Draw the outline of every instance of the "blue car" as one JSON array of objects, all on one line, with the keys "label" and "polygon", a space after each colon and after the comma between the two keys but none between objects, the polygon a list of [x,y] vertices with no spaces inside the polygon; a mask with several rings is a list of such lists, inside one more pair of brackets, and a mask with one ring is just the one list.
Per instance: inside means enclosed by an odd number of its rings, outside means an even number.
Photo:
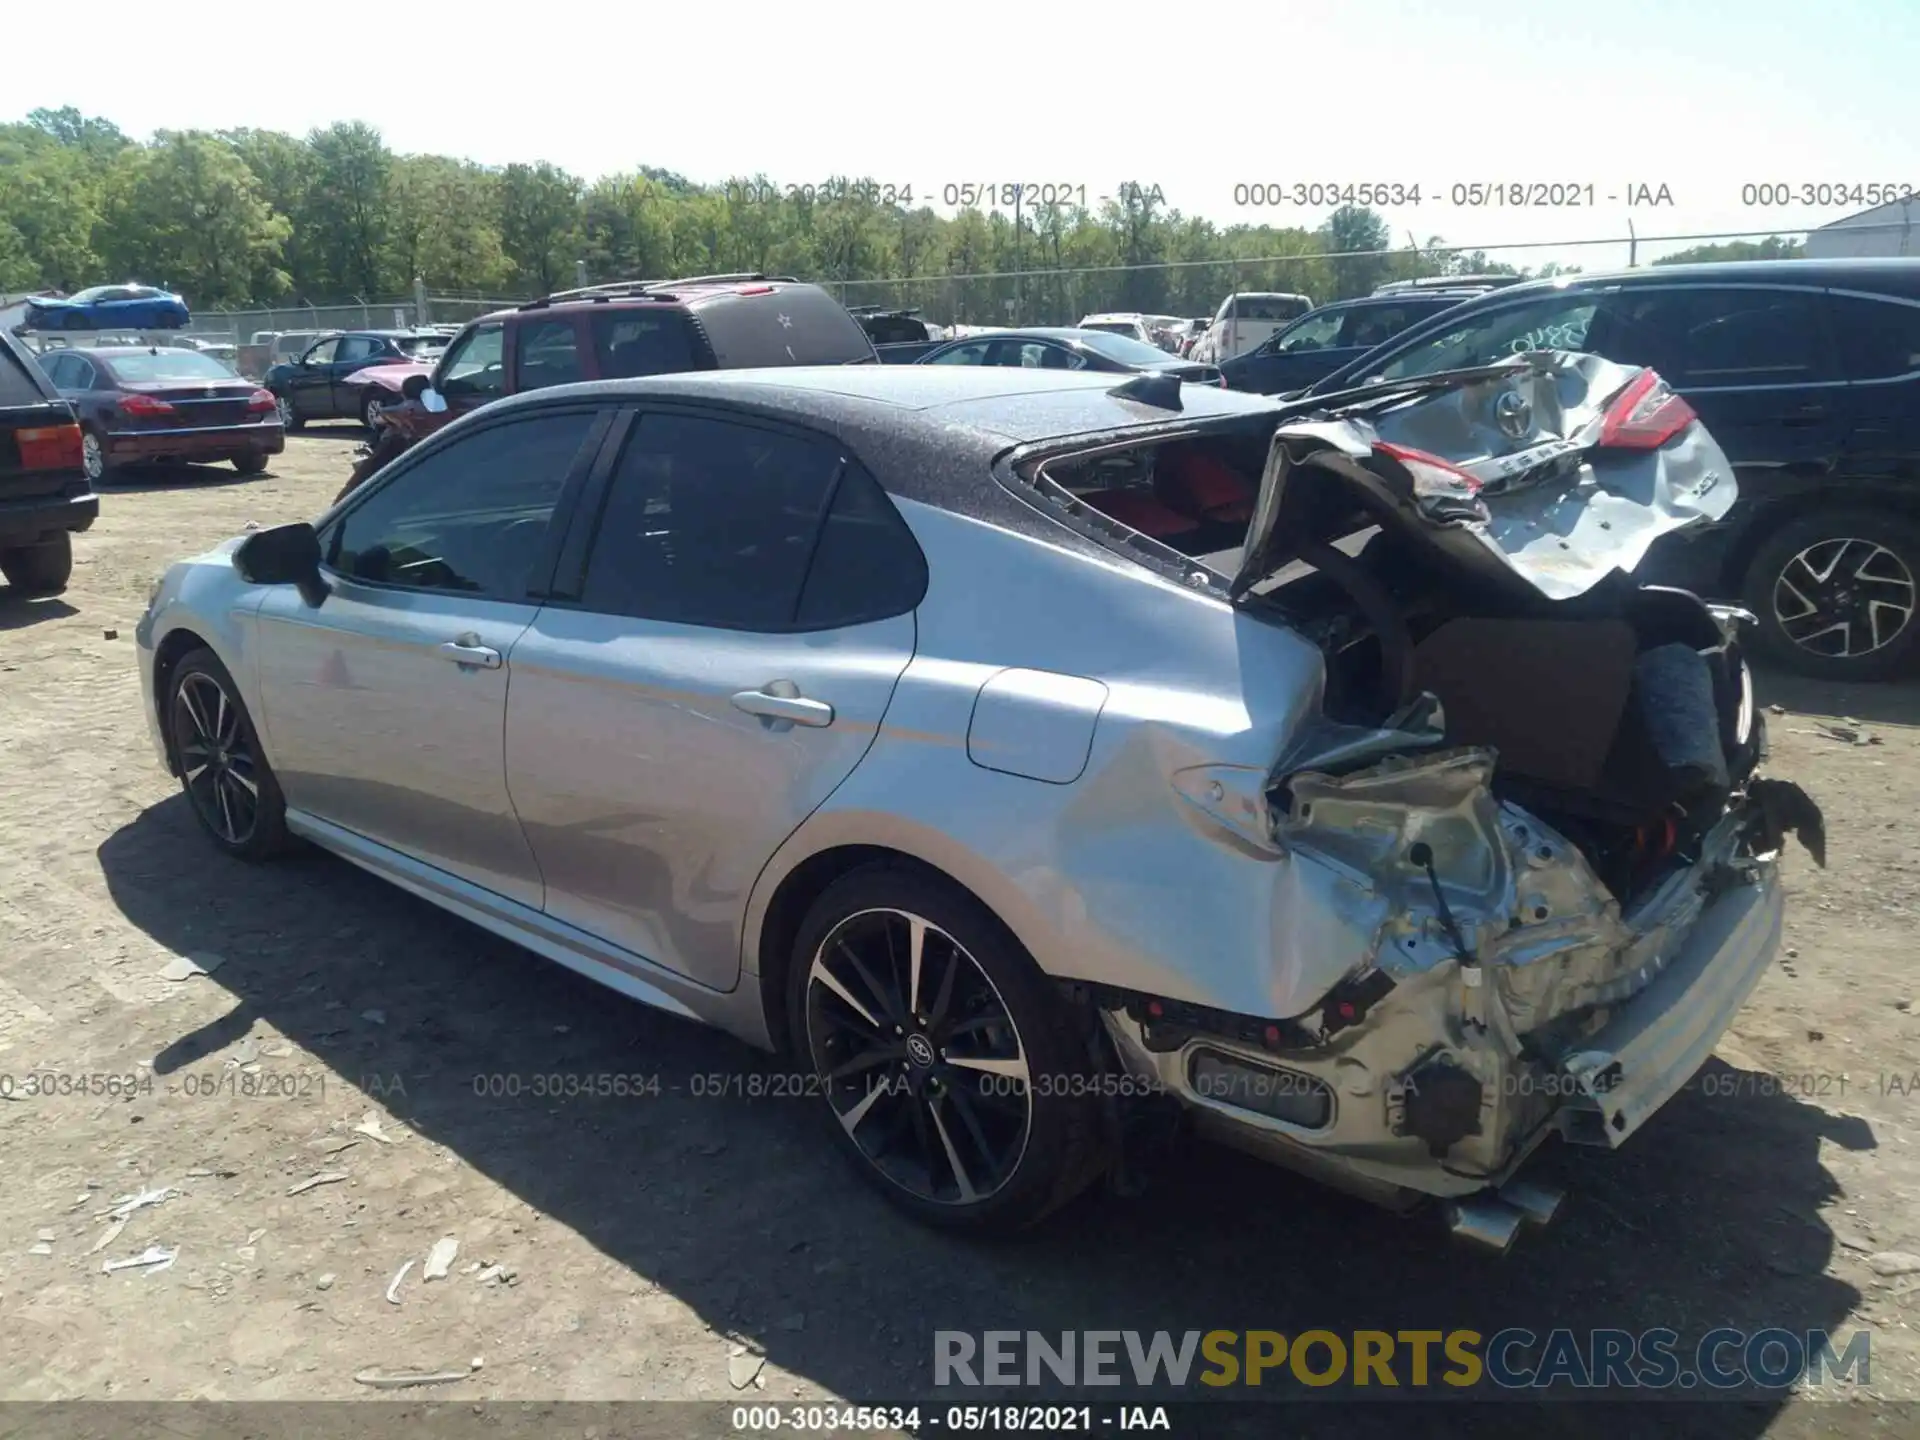
[{"label": "blue car", "polygon": [[65,299],[37,299],[29,303],[27,326],[34,330],[159,330],[184,328],[190,321],[189,308],[181,296],[149,285],[129,284],[90,287]]}]

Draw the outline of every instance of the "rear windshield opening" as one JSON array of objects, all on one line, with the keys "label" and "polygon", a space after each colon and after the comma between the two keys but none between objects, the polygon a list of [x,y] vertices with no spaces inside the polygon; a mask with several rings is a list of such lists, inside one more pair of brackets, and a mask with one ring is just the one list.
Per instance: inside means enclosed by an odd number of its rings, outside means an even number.
[{"label": "rear windshield opening", "polygon": [[1267,453],[1265,427],[1255,434],[1237,433],[1174,437],[1094,454],[1061,457],[1041,463],[1032,478],[1055,485],[1082,508],[1126,528],[1113,537],[1129,541],[1135,533],[1228,579],[1237,572]]}]

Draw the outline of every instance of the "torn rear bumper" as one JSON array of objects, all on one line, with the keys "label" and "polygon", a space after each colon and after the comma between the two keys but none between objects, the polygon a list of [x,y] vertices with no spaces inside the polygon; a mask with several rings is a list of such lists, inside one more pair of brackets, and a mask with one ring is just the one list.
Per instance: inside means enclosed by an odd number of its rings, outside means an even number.
[{"label": "torn rear bumper", "polygon": [[1782,934],[1783,902],[1775,868],[1769,864],[1754,879],[1720,896],[1699,916],[1676,958],[1594,1035],[1560,1062],[1580,1091],[1561,1112],[1561,1129],[1570,1141],[1618,1147],[1688,1082],[1706,1060],[1777,953]]},{"label": "torn rear bumper", "polygon": [[[1579,1037],[1553,1045],[1551,1024],[1523,1038],[1512,1023],[1522,997],[1487,966],[1467,967],[1450,960],[1401,980],[1359,1025],[1309,1049],[1277,1050],[1210,1034],[1168,1046],[1130,1014],[1108,1009],[1103,1018],[1125,1068],[1178,1098],[1204,1135],[1381,1204],[1402,1209],[1427,1197],[1458,1199],[1505,1186],[1539,1145],[1557,1133],[1577,1143],[1617,1146],[1634,1134],[1704,1063],[1778,951],[1784,906],[1774,860],[1721,861],[1714,894],[1685,903],[1659,927],[1674,943],[1663,958],[1635,946],[1629,952],[1651,975],[1631,996],[1584,1008]],[[1222,1057],[1273,1079],[1227,1087],[1219,1082]],[[1417,1111],[1450,1104],[1454,1128],[1439,1137]],[[1294,1103],[1311,1092],[1319,1104]]]}]

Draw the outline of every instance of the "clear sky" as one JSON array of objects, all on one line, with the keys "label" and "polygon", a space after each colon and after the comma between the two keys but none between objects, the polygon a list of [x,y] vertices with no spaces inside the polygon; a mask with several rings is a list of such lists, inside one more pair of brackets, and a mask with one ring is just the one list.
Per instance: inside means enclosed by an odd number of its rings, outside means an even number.
[{"label": "clear sky", "polygon": [[[8,110],[73,104],[143,138],[158,128],[270,127],[296,132],[347,118],[375,124],[395,150],[446,153],[492,164],[547,159],[588,177],[649,163],[707,182],[760,171],[783,184],[862,174],[936,200],[947,183],[1020,181],[1086,187],[1091,199],[1129,178],[1159,182],[1170,204],[1219,222],[1319,223],[1329,207],[1237,208],[1236,184],[1419,183],[1421,205],[1383,206],[1396,234],[1484,246],[1626,235],[1807,228],[1860,207],[1743,204],[1743,183],[1878,185],[1920,189],[1920,0],[1617,0],[1580,4],[1559,0],[1192,0],[1179,6],[1142,0],[972,0],[965,5],[838,3],[658,7],[590,0],[554,7],[408,0],[375,8],[265,5],[162,31],[151,3],[92,0],[79,65],[41,58],[9,67]],[[1451,204],[1453,185],[1540,181],[1594,192],[1591,208],[1474,207]],[[1512,263],[1624,264],[1626,247],[1556,248],[1496,253]],[[1627,195],[1643,184],[1674,203],[1628,208]]]}]

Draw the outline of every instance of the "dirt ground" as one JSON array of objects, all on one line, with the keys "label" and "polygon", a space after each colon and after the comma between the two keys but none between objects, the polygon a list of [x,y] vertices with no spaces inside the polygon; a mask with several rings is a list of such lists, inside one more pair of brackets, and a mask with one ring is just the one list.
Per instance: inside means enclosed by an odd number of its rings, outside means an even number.
[{"label": "dirt ground", "polygon": [[[298,436],[266,477],[187,469],[110,486],[63,599],[27,603],[0,592],[0,1091],[0,1398],[273,1399],[364,1397],[356,1371],[484,1367],[436,1396],[447,1401],[666,1398],[895,1401],[931,1395],[934,1329],[1497,1328],[1871,1328],[1873,1381],[1835,1403],[1685,1408],[1720,1434],[1913,1434],[1883,1398],[1920,1399],[1919,1275],[1882,1277],[1868,1257],[1920,1250],[1920,987],[1912,967],[1920,889],[1920,685],[1836,692],[1771,678],[1773,771],[1806,784],[1830,818],[1830,869],[1790,854],[1788,948],[1701,1079],[1616,1156],[1550,1151],[1540,1165],[1571,1190],[1562,1218],[1497,1261],[1233,1155],[1198,1150],[1140,1199],[1103,1198],[1035,1239],[994,1247],[941,1239],[895,1216],[856,1181],[787,1099],[712,1098],[706,1078],[770,1065],[735,1042],[628,1003],[323,854],[253,869],[213,853],[148,747],[130,640],[149,586],[168,562],[242,528],[317,514],[345,476],[353,431]],[[657,1076],[658,1095],[536,1098],[537,1076]],[[170,1191],[108,1237],[113,1202],[152,1188]],[[178,1253],[160,1273],[102,1268],[155,1244]],[[444,1236],[459,1244],[447,1278],[422,1281],[425,1255]],[[72,1093],[28,1095],[30,1071],[72,1076]],[[210,975],[162,978],[176,956],[198,957]],[[1874,743],[1849,743],[1820,727],[1856,720]]]}]

